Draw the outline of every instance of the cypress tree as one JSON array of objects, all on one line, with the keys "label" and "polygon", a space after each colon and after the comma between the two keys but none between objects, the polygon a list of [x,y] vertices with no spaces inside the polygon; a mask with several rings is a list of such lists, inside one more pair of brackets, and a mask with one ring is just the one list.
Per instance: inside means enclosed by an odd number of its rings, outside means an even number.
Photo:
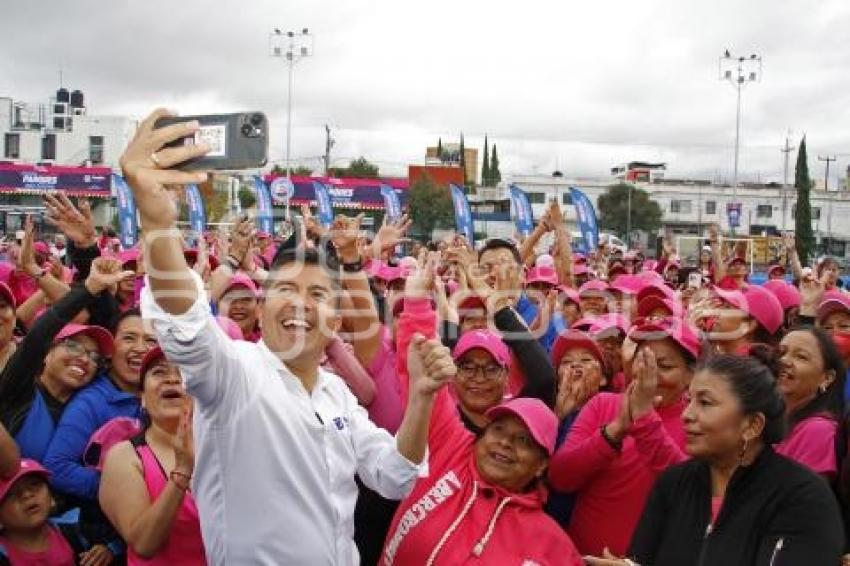
[{"label": "cypress tree", "polygon": [[443,154],[441,138],[442,137],[438,138],[437,154],[437,158],[442,162]]},{"label": "cypress tree", "polygon": [[804,135],[799,145],[795,173],[795,186],[797,193],[795,224],[795,232],[796,248],[798,252],[801,264],[805,266],[809,263],[810,256],[815,250],[815,238],[812,230],[811,219],[810,191],[812,185],[809,174],[807,159],[806,140]]},{"label": "cypress tree", "polygon": [[463,133],[460,134],[459,151],[459,164],[462,170],[463,185],[466,186],[467,182],[466,170],[465,151],[464,140]]},{"label": "cypress tree", "polygon": [[483,153],[483,161],[481,175],[481,185],[485,187],[490,186],[489,181],[490,172],[489,159],[489,151],[488,138],[485,133],[485,141]]},{"label": "cypress tree", "polygon": [[492,155],[490,161],[490,178],[492,186],[496,186],[501,180],[501,174],[499,168],[499,161],[497,153],[497,148],[495,143],[492,149]]}]

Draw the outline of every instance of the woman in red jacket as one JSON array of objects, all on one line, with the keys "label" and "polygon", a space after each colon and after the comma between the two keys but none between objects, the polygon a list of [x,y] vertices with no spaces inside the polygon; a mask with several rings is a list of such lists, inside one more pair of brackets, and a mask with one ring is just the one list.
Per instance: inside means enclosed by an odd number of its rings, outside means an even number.
[{"label": "woman in red jacket", "polygon": [[[555,415],[539,399],[517,398],[492,408],[487,412],[490,422],[478,438],[463,426],[447,391],[443,389],[435,400],[429,432],[429,475],[418,480],[410,494],[399,506],[386,540],[380,563],[384,566],[414,564],[451,566],[469,563],[493,565],[524,564],[580,566],[583,562],[569,538],[542,509],[547,495],[542,481],[555,441],[557,422]],[[407,386],[406,356],[414,332],[429,338],[436,336],[436,317],[428,300],[407,298],[397,328],[399,366],[403,387]]]},{"label": "woman in red jacket", "polygon": [[552,458],[549,475],[553,487],[560,491],[576,493],[577,499],[567,530],[582,554],[601,555],[606,546],[619,555],[625,551],[655,477],[670,465],[682,461],[685,438],[680,417],[686,403],[684,394],[692,376],[694,364],[699,355],[699,342],[693,331],[679,319],[669,318],[635,327],[629,334],[630,339],[639,344],[632,367],[633,379],[623,394],[600,392],[583,407],[573,425],[565,443]]}]

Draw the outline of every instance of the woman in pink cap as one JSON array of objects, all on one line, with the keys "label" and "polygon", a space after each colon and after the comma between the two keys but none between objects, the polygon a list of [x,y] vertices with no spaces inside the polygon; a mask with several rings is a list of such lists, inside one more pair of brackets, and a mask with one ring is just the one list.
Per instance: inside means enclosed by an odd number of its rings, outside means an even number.
[{"label": "woman in pink cap", "polygon": [[773,293],[779,301],[784,313],[783,324],[782,330],[786,332],[798,325],[799,309],[801,301],[801,296],[799,291],[796,287],[785,282],[784,278],[778,278],[769,280],[763,284],[763,288]]},{"label": "woman in pink cap", "polygon": [[684,434],[680,417],[686,404],[684,395],[691,378],[700,347],[695,333],[676,318],[632,328],[628,337],[639,345],[630,371],[633,379],[623,394],[600,392],[588,401],[574,422],[565,443],[552,458],[549,473],[550,482],[557,490],[576,493],[577,499],[567,530],[582,554],[602,555],[605,547],[622,556],[626,549],[654,479],[667,467],[683,460]]},{"label": "woman in pink cap", "polygon": [[102,508],[128,545],[127,565],[201,565],[206,564],[197,508],[190,490],[194,464],[194,451],[191,430],[191,400],[187,395],[177,368],[166,361],[161,349],[157,346],[145,356],[140,370],[142,399],[149,421],[143,434],[132,439],[115,445],[106,456],[100,487],[99,497]]},{"label": "woman in pink cap", "polygon": [[[547,463],[554,447],[557,425],[556,416],[540,400],[519,398],[491,408],[487,414],[490,421],[479,438],[464,427],[453,407],[447,391],[437,392],[429,432],[429,475],[418,480],[412,491],[401,503],[388,533],[380,561],[383,566],[398,564],[453,565],[472,561],[490,565],[526,564],[578,566],[582,560],[569,538],[543,510],[546,493],[543,480]],[[435,336],[436,316],[426,299],[407,299],[398,324],[399,367],[403,385],[407,387],[407,353],[416,333],[430,339]],[[475,373],[488,372],[485,365]]]},{"label": "woman in pink cap", "polygon": [[782,307],[775,295],[761,286],[747,285],[739,290],[728,290],[715,287],[713,292],[719,300],[716,309],[707,314],[713,322],[709,330],[709,340],[721,353],[746,354],[753,344],[765,344],[774,347],[778,341],[778,332],[781,328],[784,320],[784,315]]},{"label": "woman in pink cap", "polygon": [[836,452],[836,439],[844,413],[844,396],[845,368],[839,352],[829,334],[819,328],[803,328],[791,332],[784,336],[778,348],[777,386],[785,401],[789,430],[785,439],[775,447],[776,451],[807,466],[831,482],[835,482],[839,464]]}]

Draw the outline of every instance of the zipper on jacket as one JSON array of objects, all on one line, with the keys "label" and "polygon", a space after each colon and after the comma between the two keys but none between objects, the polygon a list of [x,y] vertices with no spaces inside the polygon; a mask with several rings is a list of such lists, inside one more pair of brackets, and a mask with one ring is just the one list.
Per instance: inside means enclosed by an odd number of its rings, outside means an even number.
[{"label": "zipper on jacket", "polygon": [[784,545],[784,538],[779,538],[773,550],[769,564],[769,566],[774,566],[779,553],[782,549]]},{"label": "zipper on jacket", "polygon": [[707,526],[706,531],[704,535],[703,542],[701,546],[697,564],[697,566],[704,566],[707,549],[710,536],[712,532],[713,526],[710,522]]}]

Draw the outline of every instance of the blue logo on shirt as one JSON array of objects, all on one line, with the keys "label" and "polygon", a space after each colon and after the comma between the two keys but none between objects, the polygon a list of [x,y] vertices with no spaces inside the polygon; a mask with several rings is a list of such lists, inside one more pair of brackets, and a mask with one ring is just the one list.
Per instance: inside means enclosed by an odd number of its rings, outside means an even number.
[{"label": "blue logo on shirt", "polygon": [[336,427],[340,431],[344,429],[347,424],[348,420],[346,417],[335,417],[334,416],[333,421]]}]

